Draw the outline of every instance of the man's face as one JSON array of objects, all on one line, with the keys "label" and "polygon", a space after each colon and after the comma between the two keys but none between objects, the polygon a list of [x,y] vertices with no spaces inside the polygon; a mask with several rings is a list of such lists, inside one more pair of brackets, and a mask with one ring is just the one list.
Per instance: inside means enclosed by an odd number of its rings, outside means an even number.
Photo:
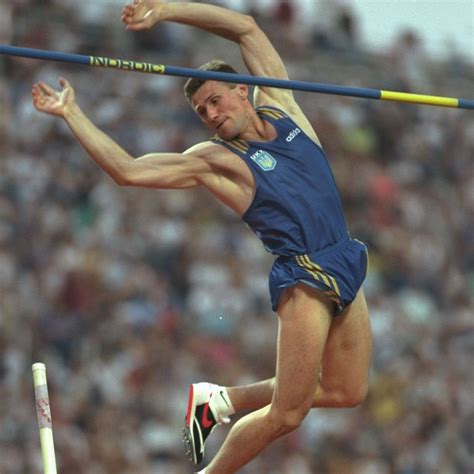
[{"label": "man's face", "polygon": [[234,87],[217,81],[207,81],[198,89],[192,98],[192,105],[195,111],[208,128],[226,140],[231,140],[239,136],[247,127],[249,120],[249,115],[246,108],[248,90],[247,86],[240,84]]}]

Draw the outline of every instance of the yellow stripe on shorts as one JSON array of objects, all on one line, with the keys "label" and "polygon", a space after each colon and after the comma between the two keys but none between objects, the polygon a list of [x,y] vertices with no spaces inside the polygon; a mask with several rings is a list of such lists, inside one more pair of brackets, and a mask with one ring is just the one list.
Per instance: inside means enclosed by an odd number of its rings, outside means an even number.
[{"label": "yellow stripe on shorts", "polygon": [[313,262],[309,259],[308,255],[304,255],[300,256],[296,256],[297,263],[311,274],[317,281],[321,281],[329,287],[333,289],[338,297],[340,297],[340,290],[336,281],[332,276],[327,274],[320,266]]}]

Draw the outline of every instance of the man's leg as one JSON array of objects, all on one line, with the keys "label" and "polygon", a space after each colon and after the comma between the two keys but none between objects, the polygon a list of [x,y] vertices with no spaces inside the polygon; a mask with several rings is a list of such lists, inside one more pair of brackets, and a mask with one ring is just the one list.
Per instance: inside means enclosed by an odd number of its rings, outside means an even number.
[{"label": "man's leg", "polygon": [[[372,346],[370,323],[367,306],[362,288],[353,303],[340,315],[332,320],[322,359],[321,378],[315,393],[313,407],[349,407],[357,405],[364,399],[367,391],[369,370],[371,358]],[[228,393],[236,412],[243,410],[256,410],[269,404],[273,396],[275,377],[258,383],[237,387],[228,387]]]},{"label": "man's leg", "polygon": [[363,290],[361,289],[352,304],[340,315],[333,319],[324,351],[322,362],[321,378],[316,391],[313,407],[353,407],[358,405],[365,399],[368,389],[368,381],[372,350],[372,341],[369,315]]},{"label": "man's leg", "polygon": [[235,472],[254,458],[269,444],[276,438],[297,428],[311,408],[318,383],[321,361],[331,322],[331,307],[325,297],[304,285],[300,284],[286,290],[278,309],[279,324],[276,374],[271,404],[245,416],[235,424],[217,455],[206,469],[206,473],[226,474]]}]

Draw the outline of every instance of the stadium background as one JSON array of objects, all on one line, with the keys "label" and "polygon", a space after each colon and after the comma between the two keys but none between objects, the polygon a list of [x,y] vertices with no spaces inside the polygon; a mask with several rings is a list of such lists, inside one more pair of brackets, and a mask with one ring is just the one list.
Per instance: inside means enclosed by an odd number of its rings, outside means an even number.
[{"label": "stadium background", "polygon": [[[55,85],[62,74],[75,86],[78,102],[95,123],[136,156],[153,151],[179,151],[209,136],[183,100],[181,79],[100,70],[21,59],[0,58],[0,474],[41,473],[39,445],[30,368],[34,361],[46,362],[59,471],[68,474],[109,474],[185,473],[193,471],[183,455],[180,428],[184,417],[188,383],[205,380],[226,384],[245,383],[272,376],[274,368],[275,315],[270,310],[266,276],[273,259],[239,220],[202,190],[166,191],[120,188],[91,162],[60,121],[33,111],[30,87],[39,78]],[[352,234],[370,246],[371,267],[365,286],[373,322],[374,352],[368,400],[356,410],[314,410],[299,430],[271,446],[242,473],[400,473],[472,473],[474,437],[474,382],[472,372],[474,349],[474,113],[467,111],[386,103],[311,94],[298,94],[331,159]],[[326,2],[323,20],[302,26],[297,22],[298,2],[272,1],[260,10],[258,2],[237,2],[256,16],[281,53],[293,79],[474,98],[474,66],[455,49],[441,59],[425,56],[423,40],[415,31],[400,32],[384,51],[368,51],[355,14],[340,1]],[[16,0],[1,3],[0,35],[1,43],[194,67],[216,56],[242,66],[236,46],[189,28],[166,24],[148,33],[125,33],[119,20],[122,1],[89,2]],[[210,438],[209,457],[217,450],[226,431],[225,427]]]}]

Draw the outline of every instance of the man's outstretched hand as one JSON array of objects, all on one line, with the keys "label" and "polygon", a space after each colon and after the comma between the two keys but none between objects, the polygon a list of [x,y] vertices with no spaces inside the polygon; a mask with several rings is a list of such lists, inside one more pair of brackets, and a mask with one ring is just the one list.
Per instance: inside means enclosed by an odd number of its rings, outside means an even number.
[{"label": "man's outstretched hand", "polygon": [[38,111],[62,117],[64,117],[67,111],[75,102],[75,92],[67,80],[61,77],[59,80],[62,90],[57,91],[44,82],[42,81],[34,84],[32,90],[33,104]]},{"label": "man's outstretched hand", "polygon": [[133,3],[128,4],[123,7],[121,20],[126,26],[127,30],[137,31],[149,29],[161,20],[162,2],[159,0],[134,0]]}]

